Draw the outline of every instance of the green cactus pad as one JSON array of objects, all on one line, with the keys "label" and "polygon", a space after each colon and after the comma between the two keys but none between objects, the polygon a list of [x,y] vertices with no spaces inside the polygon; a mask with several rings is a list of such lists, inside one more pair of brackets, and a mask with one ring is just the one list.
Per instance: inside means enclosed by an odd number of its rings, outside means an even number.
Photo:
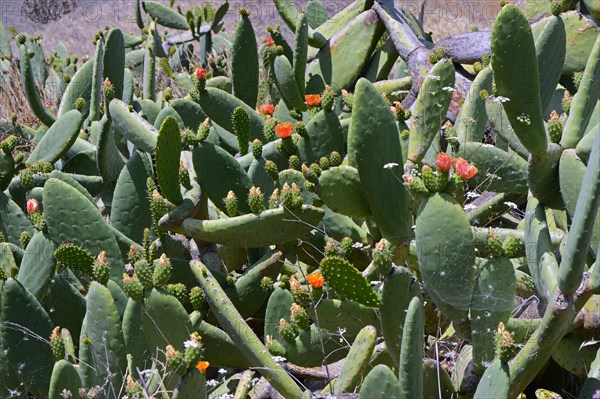
[{"label": "green cactus pad", "polygon": [[385,398],[390,399],[399,399],[403,398],[397,378],[392,370],[387,366],[383,364],[378,364],[371,370],[363,381],[359,395],[359,399]]},{"label": "green cactus pad", "polygon": [[284,318],[288,323],[291,318],[290,309],[294,301],[292,294],[287,289],[276,288],[270,296],[267,305],[265,316],[264,334],[265,338],[265,344],[268,335],[272,339],[284,344],[284,342],[280,335],[279,328],[279,321]]},{"label": "green cactus pad", "polygon": [[[576,155],[583,159],[588,160],[591,154],[592,147],[595,137],[593,133],[598,131],[600,128],[600,122],[593,126],[589,129],[577,145],[576,150]],[[600,110],[600,103],[597,104],[597,109]],[[593,123],[590,121],[590,125]]]},{"label": "green cactus pad", "polygon": [[343,152],[344,140],[341,126],[337,116],[333,111],[323,110],[313,116],[307,125],[308,136],[300,138],[297,143],[299,155],[302,161],[308,164],[318,162],[321,157],[327,157],[334,151]]},{"label": "green cactus pad", "polygon": [[[0,313],[0,330],[5,358],[8,362],[10,369],[17,377],[19,382],[28,388],[31,393],[39,398],[47,396],[54,359],[49,345],[44,340],[51,336],[52,325],[47,313],[43,307],[27,289],[16,280],[10,279],[1,286]],[[34,337],[43,337],[44,339],[34,339]]]},{"label": "green cactus pad", "polygon": [[373,54],[370,59],[363,76],[373,83],[377,81],[381,81],[387,79],[391,71],[399,56],[397,51],[391,38],[388,38]]},{"label": "green cactus pad", "polygon": [[140,116],[136,113],[130,112],[127,104],[117,99],[111,101],[109,107],[114,129],[141,150],[151,153],[155,151],[158,133],[156,129]]},{"label": "green cactus pad", "polygon": [[63,359],[55,363],[52,372],[49,389],[48,396],[49,399],[60,399],[64,397],[63,394],[65,390],[72,394],[77,393],[82,386],[81,380],[78,372],[74,365]]},{"label": "green cactus pad", "polygon": [[411,398],[423,397],[423,369],[422,365],[423,359],[424,312],[421,299],[416,295],[411,300],[407,308],[402,337],[402,341],[400,351],[399,378],[400,389],[402,393],[402,397]]},{"label": "green cactus pad", "polygon": [[71,79],[71,80],[63,94],[58,112],[58,117],[60,117],[69,111],[76,109],[75,103],[78,98],[83,98],[86,102],[85,106],[81,112],[85,118],[88,115],[92,90],[94,60],[92,57],[82,65]]},{"label": "green cactus pad", "polygon": [[237,25],[232,39],[231,60],[231,66],[233,90],[234,96],[246,103],[250,108],[255,108],[258,94],[259,80],[259,66],[258,53],[255,33],[248,15],[242,13]]},{"label": "green cactus pad", "polygon": [[9,197],[5,193],[0,193],[0,231],[3,235],[6,241],[16,245],[20,245],[19,237],[22,231],[27,231],[31,236],[35,232],[33,227],[20,207]]},{"label": "green cactus pad", "polygon": [[514,153],[511,154],[491,145],[474,142],[468,142],[466,143],[461,143],[458,154],[462,157],[476,166],[478,170],[477,174],[473,178],[469,180],[469,187],[477,187],[485,191],[500,192],[505,192],[513,194],[526,194],[528,190],[527,175],[527,162]]},{"label": "green cactus pad", "polygon": [[548,151],[543,155],[539,156],[531,154],[529,158],[529,162],[527,178],[531,193],[545,206],[555,209],[564,209],[564,203],[561,197],[559,179],[559,168],[558,166],[562,151],[562,149],[558,144],[550,143],[548,147]]},{"label": "green cactus pad", "polygon": [[338,257],[326,257],[321,262],[321,270],[329,286],[335,290],[342,298],[352,300],[366,306],[373,307],[377,307],[381,304],[381,300],[367,281],[358,270],[347,261]]},{"label": "green cactus pad", "polygon": [[485,110],[486,105],[485,100],[481,97],[480,93],[483,89],[491,92],[492,88],[493,74],[491,68],[489,67],[480,72],[475,78],[469,89],[464,102],[460,109],[455,126],[456,131],[458,138],[460,144],[467,142],[481,142],[487,121]]},{"label": "green cactus pad", "polygon": [[124,70],[125,66],[125,40],[124,35],[119,28],[113,28],[108,31],[104,45],[103,66],[103,79],[109,79],[113,87],[114,93],[114,98],[120,99],[124,99],[123,95],[125,78]]},{"label": "green cactus pad", "polygon": [[[412,222],[408,209],[408,196],[397,170],[383,168],[388,164],[403,165],[402,151],[395,121],[385,101],[370,82],[362,78],[357,84],[354,99],[355,103],[348,135],[348,152],[351,166],[357,167],[361,183],[374,220],[377,224],[384,237],[394,244],[399,244],[411,235],[410,227]],[[389,198],[395,198],[394,204],[390,202]]]},{"label": "green cactus pad", "polygon": [[77,138],[84,119],[83,115],[78,110],[72,110],[61,115],[45,134],[32,152],[27,162],[31,164],[38,161],[44,161],[54,163],[67,153],[68,150],[73,144]]},{"label": "green cactus pad", "polygon": [[371,213],[360,180],[357,169],[342,164],[341,166],[330,168],[322,173],[319,180],[318,194],[322,201],[331,209],[336,212],[352,217],[368,217]]},{"label": "green cactus pad", "polygon": [[75,337],[79,337],[86,310],[86,301],[84,297],[80,292],[69,280],[73,282],[77,279],[72,273],[56,274],[52,280],[47,294],[44,299],[45,305],[53,310],[49,315],[54,325],[66,329]]},{"label": "green cactus pad", "polygon": [[295,30],[295,38],[296,45],[294,49],[293,64],[293,69],[297,87],[300,93],[301,97],[303,97],[305,93],[305,83],[306,69],[308,45],[308,36],[309,26],[307,13],[302,13],[297,20]]},{"label": "green cactus pad", "polygon": [[50,126],[55,122],[56,118],[44,105],[40,98],[37,90],[35,72],[30,59],[28,47],[23,44],[19,46],[20,51],[21,69],[21,76],[27,100],[33,112],[46,126]]},{"label": "green cactus pad", "polygon": [[548,141],[545,132],[540,95],[540,88],[536,50],[530,27],[526,18],[520,10],[514,6],[510,4],[502,8],[494,24],[492,35],[492,62],[498,95],[510,99],[502,104],[514,131],[528,151],[537,155],[541,155],[545,153]]},{"label": "green cactus pad", "polygon": [[408,268],[402,267],[396,267],[385,277],[382,294],[382,303],[380,308],[382,332],[386,343],[386,346],[395,365],[398,366],[400,359],[400,350],[406,314],[405,310],[407,309],[413,297],[418,296],[419,294],[415,276]]},{"label": "green cactus pad", "polygon": [[493,397],[509,397],[510,377],[509,368],[507,363],[503,363],[499,358],[496,358],[483,374],[475,392],[474,399],[485,399]]},{"label": "green cactus pad", "polygon": [[[193,154],[194,169],[196,173],[198,181],[213,203],[220,209],[225,212],[226,208],[224,200],[231,189],[236,195],[240,212],[246,213],[250,212],[247,202],[247,198],[249,190],[252,186],[252,182],[235,158],[220,147],[207,142],[203,142],[198,144],[194,149]],[[222,183],[227,181],[227,185]]]},{"label": "green cactus pad", "polygon": [[302,397],[302,392],[296,384],[271,357],[267,350],[256,335],[237,311],[208,269],[199,262],[192,262],[190,265],[194,274],[201,285],[206,297],[208,304],[220,323],[250,363],[254,367],[266,378],[273,387],[285,397],[298,398]]},{"label": "green cactus pad", "polygon": [[373,326],[367,325],[359,332],[355,339],[343,365],[340,375],[335,384],[335,390],[338,392],[353,392],[358,385],[362,376],[365,372],[375,346],[377,337],[377,331]]},{"label": "green cactus pad", "polygon": [[540,82],[540,96],[542,111],[546,111],[551,101],[557,85],[559,81],[565,60],[566,50],[566,32],[563,20],[558,17],[550,17],[548,23],[544,24],[543,28],[539,34],[535,36],[535,43]]},{"label": "green cactus pad", "polygon": [[273,71],[276,83],[280,94],[287,107],[290,109],[295,109],[299,111],[305,110],[306,106],[300,90],[299,89],[294,75],[294,71],[292,66],[288,59],[283,55],[277,55],[273,62]]},{"label": "green cactus pad", "polygon": [[495,336],[499,322],[507,323],[513,309],[516,292],[516,279],[512,263],[506,257],[497,257],[483,261],[480,268],[474,288],[471,301],[471,342],[473,346],[473,359],[477,367],[481,367],[493,360],[495,356]]},{"label": "green cactus pad", "polygon": [[158,1],[144,0],[142,6],[145,12],[160,25],[169,28],[188,31],[189,25],[184,15],[182,15],[167,6],[160,3]]},{"label": "green cactus pad", "polygon": [[207,361],[212,365],[219,367],[225,367],[241,369],[250,367],[250,363],[239,350],[239,348],[226,332],[204,321],[199,316],[198,312],[191,314],[191,320],[196,331],[201,335],[204,346],[203,357]]},{"label": "green cactus pad", "polygon": [[22,285],[33,295],[40,301],[43,299],[48,291],[50,284],[55,272],[55,262],[54,255],[55,245],[47,234],[36,231],[31,240],[21,262],[17,278]]},{"label": "green cactus pad", "polygon": [[206,220],[186,219],[182,224],[183,229],[195,239],[210,242],[237,247],[246,247],[250,248],[267,246],[292,241],[307,233],[320,222],[324,213],[321,209],[305,205],[299,210],[291,212],[281,208],[267,210],[257,214],[249,214],[228,219],[212,220]]},{"label": "green cactus pad", "polygon": [[126,166],[122,169],[116,184],[113,195],[113,201],[111,209],[111,224],[119,231],[136,242],[141,243],[143,235],[143,230],[151,225],[151,215],[147,195],[146,182],[148,178],[152,176],[151,161],[149,157],[144,153],[136,151],[127,162]]},{"label": "green cactus pad", "polygon": [[557,345],[553,348],[552,357],[563,369],[576,376],[584,378],[587,376],[588,372],[592,370],[590,366],[594,360],[597,352],[600,347],[598,343],[594,344],[590,343],[589,339],[586,335],[574,334],[568,334],[559,341]]},{"label": "green cactus pad", "polygon": [[368,10],[359,15],[333,35],[319,51],[307,67],[307,74],[308,78],[306,92],[310,94],[321,93],[328,84],[335,93],[352,85],[359,76],[383,32],[383,25],[374,10]]},{"label": "green cactus pad", "polygon": [[600,73],[600,36],[598,36],[589,56],[579,88],[575,94],[572,101],[571,108],[567,121],[564,127],[561,143],[562,147],[567,148],[575,148],[585,133],[585,130],[597,104],[597,100],[600,96],[600,82],[598,81]]},{"label": "green cactus pad", "polygon": [[206,115],[210,118],[212,122],[217,124],[228,131],[233,132],[232,120],[230,116],[235,108],[240,107],[245,109],[250,117],[250,125],[251,127],[250,140],[258,139],[266,143],[263,134],[263,130],[264,120],[256,111],[241,100],[222,90],[210,87],[208,87],[199,94],[199,104]]},{"label": "green cactus pad", "polygon": [[196,103],[192,101],[185,98],[182,98],[171,101],[169,105],[174,109],[181,118],[184,126],[189,129],[196,131],[200,125],[207,117],[201,107]]},{"label": "green cactus pad", "polygon": [[[470,303],[472,290],[474,286],[477,271],[475,265],[474,239],[472,230],[461,206],[449,194],[437,193],[422,202],[418,213],[415,233],[418,249],[419,270],[428,293],[436,304],[449,319],[458,322],[466,318]],[[458,292],[451,287],[463,287]]]},{"label": "green cactus pad", "polygon": [[410,139],[408,149],[408,157],[407,161],[417,164],[422,161],[440,129],[441,124],[445,117],[451,101],[453,91],[447,88],[454,89],[455,81],[455,71],[453,63],[445,59],[440,61],[431,69],[420,90],[416,102],[413,113],[414,124],[410,132]]},{"label": "green cactus pad", "polygon": [[[345,337],[355,337],[364,325],[372,325],[379,328],[379,317],[373,308],[362,305],[357,302],[349,300],[323,299],[317,303],[316,312],[321,328],[334,332],[338,331],[338,327],[346,330]],[[316,321],[317,317],[311,312],[311,317]]]},{"label": "green cactus pad", "polygon": [[161,126],[158,135],[156,147],[156,172],[161,192],[171,203],[178,205],[183,199],[178,179],[180,163],[180,136],[178,122],[173,117],[167,117]]},{"label": "green cactus pad", "polygon": [[110,182],[115,182],[118,178],[121,171],[125,165],[126,161],[122,154],[120,152],[115,141],[115,131],[110,120],[105,115],[98,124],[98,129],[99,133],[98,138],[96,156],[97,166],[98,170],[105,181]]},{"label": "green cactus pad", "polygon": [[107,252],[107,261],[110,266],[110,277],[116,281],[121,281],[124,269],[124,265],[118,245],[112,232],[107,225],[99,210],[74,188],[58,179],[50,178],[44,188],[43,203],[50,236],[60,242],[67,241],[85,248],[94,256],[98,255],[102,250]]},{"label": "green cactus pad", "polygon": [[[116,373],[111,379],[116,386],[120,386],[127,366],[126,353],[119,315],[112,296],[108,288],[96,282],[92,282],[86,298],[86,313],[83,323],[79,345],[80,375],[84,386],[93,386],[98,385],[102,386],[107,377],[107,372]],[[104,367],[100,368],[94,367],[98,359],[103,359]]]}]

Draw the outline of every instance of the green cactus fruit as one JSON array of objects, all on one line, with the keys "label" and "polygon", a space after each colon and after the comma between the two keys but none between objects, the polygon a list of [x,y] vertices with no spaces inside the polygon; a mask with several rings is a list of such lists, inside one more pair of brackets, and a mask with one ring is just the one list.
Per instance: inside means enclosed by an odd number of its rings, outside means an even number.
[{"label": "green cactus fruit", "polygon": [[0,268],[0,282],[6,281],[8,278],[8,277],[4,269]]},{"label": "green cactus fruit", "polygon": [[174,73],[172,68],[167,58],[159,58],[159,64],[162,70],[167,76],[167,77],[172,78],[174,77]]},{"label": "green cactus fruit", "polygon": [[180,166],[179,173],[179,184],[185,188],[187,190],[191,190],[192,186],[190,178],[189,170],[184,167]]},{"label": "green cactus fruit", "polygon": [[517,256],[521,251],[521,245],[522,247],[521,241],[517,236],[513,235],[508,235],[505,239],[502,245],[504,253],[507,258],[513,258]]},{"label": "green cactus fruit", "polygon": [[184,353],[184,365],[189,369],[195,367],[199,362],[201,358],[202,352],[202,341],[200,336],[198,332],[194,332],[190,335],[190,339],[183,344],[187,346]]},{"label": "green cactus fruit", "polygon": [[505,255],[502,242],[493,231],[491,227],[488,234],[487,243],[487,248],[492,257],[501,257]]},{"label": "green cactus fruit", "polygon": [[273,161],[269,160],[265,162],[265,170],[271,178],[275,181],[277,181],[279,176],[279,172],[277,166]]},{"label": "green cactus fruit", "polygon": [[290,210],[297,210],[301,208],[303,203],[303,199],[299,189],[295,182],[290,185],[286,182],[282,188],[281,193],[281,199],[284,207]]},{"label": "green cactus fruit", "polygon": [[300,162],[301,164],[300,158],[296,155],[291,155],[288,160],[290,170],[291,169],[296,170],[300,170],[301,168]]},{"label": "green cactus fruit", "polygon": [[234,192],[233,191],[229,191],[225,199],[224,199],[226,210],[227,213],[229,217],[234,217],[237,215],[238,209],[237,202],[237,198]]},{"label": "green cactus fruit", "polygon": [[196,286],[191,288],[189,294],[189,301],[191,304],[194,310],[200,311],[206,302],[201,288]]},{"label": "green cactus fruit", "polygon": [[34,179],[32,174],[29,171],[25,170],[20,173],[21,185],[27,190],[28,190],[32,189],[35,185]]},{"label": "green cactus fruit", "polygon": [[169,293],[179,300],[179,302],[183,304],[187,304],[189,301],[189,296],[187,291],[187,287],[183,284],[181,283],[178,283],[174,284],[167,284],[166,289]]},{"label": "green cactus fruit", "polygon": [[197,139],[199,142],[203,142],[207,139],[210,132],[211,125],[210,121],[207,117],[198,127],[197,135]]},{"label": "green cactus fruit", "polygon": [[293,325],[291,324],[286,320],[282,318],[279,322],[279,334],[283,340],[287,342],[290,345],[294,345],[297,334]]},{"label": "green cactus fruit", "polygon": [[28,245],[31,240],[31,236],[29,232],[25,231],[24,231],[20,233],[19,238],[20,244],[22,249],[26,249]]},{"label": "green cactus fruit", "polygon": [[262,143],[259,139],[255,139],[252,143],[252,153],[255,158],[256,159],[260,159],[262,156]]},{"label": "green cactus fruit", "polygon": [[263,134],[267,142],[271,142],[277,139],[277,134],[275,128],[279,122],[270,116],[267,116],[267,117],[264,124],[263,130]]},{"label": "green cactus fruit", "polygon": [[73,271],[89,275],[93,275],[93,266],[95,261],[94,258],[89,251],[79,246],[72,244],[63,244],[54,252],[54,256],[57,262],[58,270],[69,268]]},{"label": "green cactus fruit", "polygon": [[559,0],[557,1],[552,1],[551,6],[551,12],[553,16],[559,16],[563,11],[562,2]]},{"label": "green cactus fruit", "polygon": [[291,315],[291,320],[296,324],[299,329],[304,330],[309,330],[309,323],[310,319],[308,314],[306,310],[300,305],[296,303],[293,303],[290,309]]},{"label": "green cactus fruit", "polygon": [[437,186],[436,177],[433,170],[430,166],[426,165],[422,167],[421,176],[421,177],[424,184],[428,191],[433,192],[437,192]]},{"label": "green cactus fruit", "polygon": [[30,217],[32,223],[38,231],[47,232],[47,227],[46,220],[44,214],[40,212],[38,212],[31,214]]},{"label": "green cactus fruit", "polygon": [[277,188],[275,188],[273,192],[269,198],[269,209],[274,209],[279,207],[280,205],[280,200],[279,189]]},{"label": "green cactus fruit", "polygon": [[262,212],[265,208],[264,203],[264,195],[261,191],[260,187],[252,186],[249,192],[248,199],[248,203],[250,210],[254,213],[258,213]]},{"label": "green cactus fruit", "polygon": [[330,168],[330,166],[331,166],[328,158],[326,157],[321,157],[319,160],[319,167],[324,171]]},{"label": "green cactus fruit", "polygon": [[93,268],[93,274],[94,280],[98,281],[100,284],[105,285],[107,284],[110,276],[110,268],[107,262],[106,251],[101,251],[94,263]]},{"label": "green cactus fruit", "polygon": [[416,196],[428,196],[430,192],[427,188],[422,178],[418,176],[408,175],[404,176],[405,183],[407,187],[412,194]]},{"label": "green cactus fruit", "polygon": [[234,134],[237,136],[240,153],[242,156],[248,153],[249,144],[250,136],[250,118],[247,111],[242,107],[236,107],[233,111],[231,118],[232,118],[232,125]]},{"label": "green cactus fruit", "polygon": [[547,124],[548,132],[550,140],[554,143],[559,143],[562,137],[563,124],[561,122],[557,112],[554,109],[551,113],[550,118]]},{"label": "green cactus fruit", "polygon": [[329,237],[325,246],[323,252],[326,257],[330,257],[339,256],[340,252],[336,243],[334,239],[330,237]]},{"label": "green cactus fruit", "polygon": [[431,52],[428,57],[429,62],[433,65],[435,65],[439,60],[436,53],[435,52]]},{"label": "green cactus fruit", "polygon": [[375,265],[378,272],[382,275],[387,275],[391,270],[393,265],[392,254],[384,239],[382,239],[376,244],[374,249],[372,253],[373,262]]},{"label": "green cactus fruit", "polygon": [[573,97],[570,94],[568,90],[565,90],[562,100],[561,104],[564,111],[566,115],[570,115],[570,110]]},{"label": "green cactus fruit", "polygon": [[85,107],[86,104],[85,99],[84,99],[80,97],[75,100],[75,109],[79,111],[80,112],[82,112]]},{"label": "green cactus fruit", "polygon": [[574,86],[578,91],[579,89],[583,75],[583,71],[578,71],[574,73],[572,78]]},{"label": "green cactus fruit", "polygon": [[335,99],[333,90],[328,86],[327,85],[321,97],[321,104],[324,110],[332,110],[333,108]]},{"label": "green cactus fruit", "polygon": [[61,328],[58,326],[53,329],[51,336],[50,337],[50,343],[53,355],[56,361],[58,361],[65,358],[65,345],[60,333]]},{"label": "green cactus fruit", "polygon": [[497,330],[495,339],[496,343],[496,354],[499,359],[504,363],[506,363],[514,356],[515,348],[514,340],[509,331],[506,330],[504,323],[500,322]]},{"label": "green cactus fruit", "polygon": [[144,289],[149,289],[153,288],[153,270],[152,266],[148,261],[144,259],[139,259],[134,265],[135,274],[137,275]]},{"label": "green cactus fruit", "polygon": [[128,297],[137,302],[143,302],[144,296],[143,291],[143,287],[137,276],[132,277],[125,273],[123,275],[123,288]]},{"label": "green cactus fruit", "polygon": [[353,300],[363,305],[373,307],[378,307],[381,302],[380,298],[360,272],[346,260],[339,257],[325,257],[320,264],[321,270],[327,282],[342,298]]},{"label": "green cactus fruit", "polygon": [[335,151],[333,151],[329,156],[328,160],[331,167],[335,167],[341,165],[342,161],[342,158],[339,152]]},{"label": "green cactus fruit", "polygon": [[167,345],[166,350],[165,349],[167,367],[172,370],[177,374],[182,375],[185,373],[185,369],[183,366],[184,362],[184,358],[182,353],[177,350],[171,345]]},{"label": "green cactus fruit", "polygon": [[267,336],[265,344],[270,353],[274,356],[280,356],[285,357],[287,353],[286,354],[286,350],[284,347],[277,339],[273,339],[271,336]]},{"label": "green cactus fruit", "polygon": [[171,277],[172,271],[172,267],[170,262],[165,253],[163,253],[159,259],[154,262],[153,283],[155,287],[160,288],[165,287]]},{"label": "green cactus fruit", "polygon": [[0,148],[7,154],[11,153],[17,145],[18,141],[16,137],[11,135],[4,139],[0,144]]}]

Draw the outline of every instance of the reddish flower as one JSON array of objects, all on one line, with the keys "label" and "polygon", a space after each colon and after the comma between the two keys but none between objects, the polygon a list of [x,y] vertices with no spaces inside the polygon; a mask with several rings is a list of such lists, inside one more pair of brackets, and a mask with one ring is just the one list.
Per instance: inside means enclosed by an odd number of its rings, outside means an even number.
[{"label": "reddish flower", "polygon": [[272,115],[275,109],[275,106],[272,104],[262,104],[259,108],[259,113],[263,115]]},{"label": "reddish flower", "polygon": [[452,159],[447,153],[443,152],[442,152],[438,154],[436,162],[436,168],[438,172],[445,173],[449,173],[450,170],[452,166]]},{"label": "reddish flower", "polygon": [[208,72],[206,69],[200,67],[195,70],[195,74],[196,78],[200,80],[204,80],[205,79]]},{"label": "reddish flower", "polygon": [[310,285],[314,288],[318,289],[323,287],[325,280],[321,273],[316,272],[318,273],[313,273],[307,276],[307,280]]},{"label": "reddish flower", "polygon": [[32,198],[28,200],[26,205],[28,214],[33,214],[39,211],[39,205],[37,200]]},{"label": "reddish flower", "polygon": [[277,133],[279,137],[283,139],[288,138],[291,136],[293,130],[293,126],[291,122],[284,122],[286,123],[281,123],[275,126],[276,133]]},{"label": "reddish flower", "polygon": [[310,107],[315,106],[319,106],[321,103],[321,96],[317,94],[313,94],[311,95],[305,95],[305,103]]},{"label": "reddish flower", "polygon": [[196,366],[197,369],[203,374],[205,374],[206,370],[210,365],[210,363],[206,361],[200,361]]},{"label": "reddish flower", "polygon": [[44,103],[44,105],[47,109],[51,109],[52,107],[51,103],[50,102],[46,100]]},{"label": "reddish flower", "polygon": [[266,40],[266,45],[269,47],[273,46],[275,43],[272,37],[270,35]]},{"label": "reddish flower", "polygon": [[478,170],[475,166],[471,165],[465,160],[461,158],[454,159],[454,166],[455,172],[461,179],[465,181],[470,179],[476,174]]}]

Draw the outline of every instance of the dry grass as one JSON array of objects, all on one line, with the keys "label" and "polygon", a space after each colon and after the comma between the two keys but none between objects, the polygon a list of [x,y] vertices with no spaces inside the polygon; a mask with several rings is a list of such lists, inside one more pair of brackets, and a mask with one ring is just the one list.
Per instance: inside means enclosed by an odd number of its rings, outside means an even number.
[{"label": "dry grass", "polygon": [[[5,119],[10,120],[13,114],[18,116],[17,123],[32,126],[41,124],[30,108],[23,87],[18,65],[17,60],[13,60],[7,72],[0,79],[0,113],[0,119]],[[44,90],[38,89],[43,102],[46,100]]]}]

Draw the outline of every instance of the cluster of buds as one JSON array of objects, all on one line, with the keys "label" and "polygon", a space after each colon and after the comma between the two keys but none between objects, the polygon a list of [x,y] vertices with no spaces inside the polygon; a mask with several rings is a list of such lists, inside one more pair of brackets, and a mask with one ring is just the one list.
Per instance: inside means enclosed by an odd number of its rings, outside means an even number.
[{"label": "cluster of buds", "polygon": [[400,102],[395,102],[390,106],[390,110],[398,122],[404,122],[410,118],[412,114],[410,110],[405,108],[404,107]]},{"label": "cluster of buds", "polygon": [[562,123],[556,110],[553,110],[550,115],[550,119],[549,119],[547,124],[548,132],[550,139],[553,143],[559,143],[562,137],[563,123]]},{"label": "cluster of buds", "polygon": [[95,280],[104,285],[108,283],[109,278],[110,270],[109,266],[107,262],[107,256],[105,251],[101,251],[95,261],[93,267],[93,275]]},{"label": "cluster of buds", "polygon": [[[431,192],[441,192],[447,189],[451,192],[463,187],[463,183],[474,177],[478,170],[472,165],[462,158],[453,158],[445,152],[438,153],[436,161],[436,172],[428,165],[423,166],[420,177],[410,174],[406,174],[403,176],[406,186],[413,192],[420,195],[427,195]],[[453,175],[449,174],[453,169]]]}]

